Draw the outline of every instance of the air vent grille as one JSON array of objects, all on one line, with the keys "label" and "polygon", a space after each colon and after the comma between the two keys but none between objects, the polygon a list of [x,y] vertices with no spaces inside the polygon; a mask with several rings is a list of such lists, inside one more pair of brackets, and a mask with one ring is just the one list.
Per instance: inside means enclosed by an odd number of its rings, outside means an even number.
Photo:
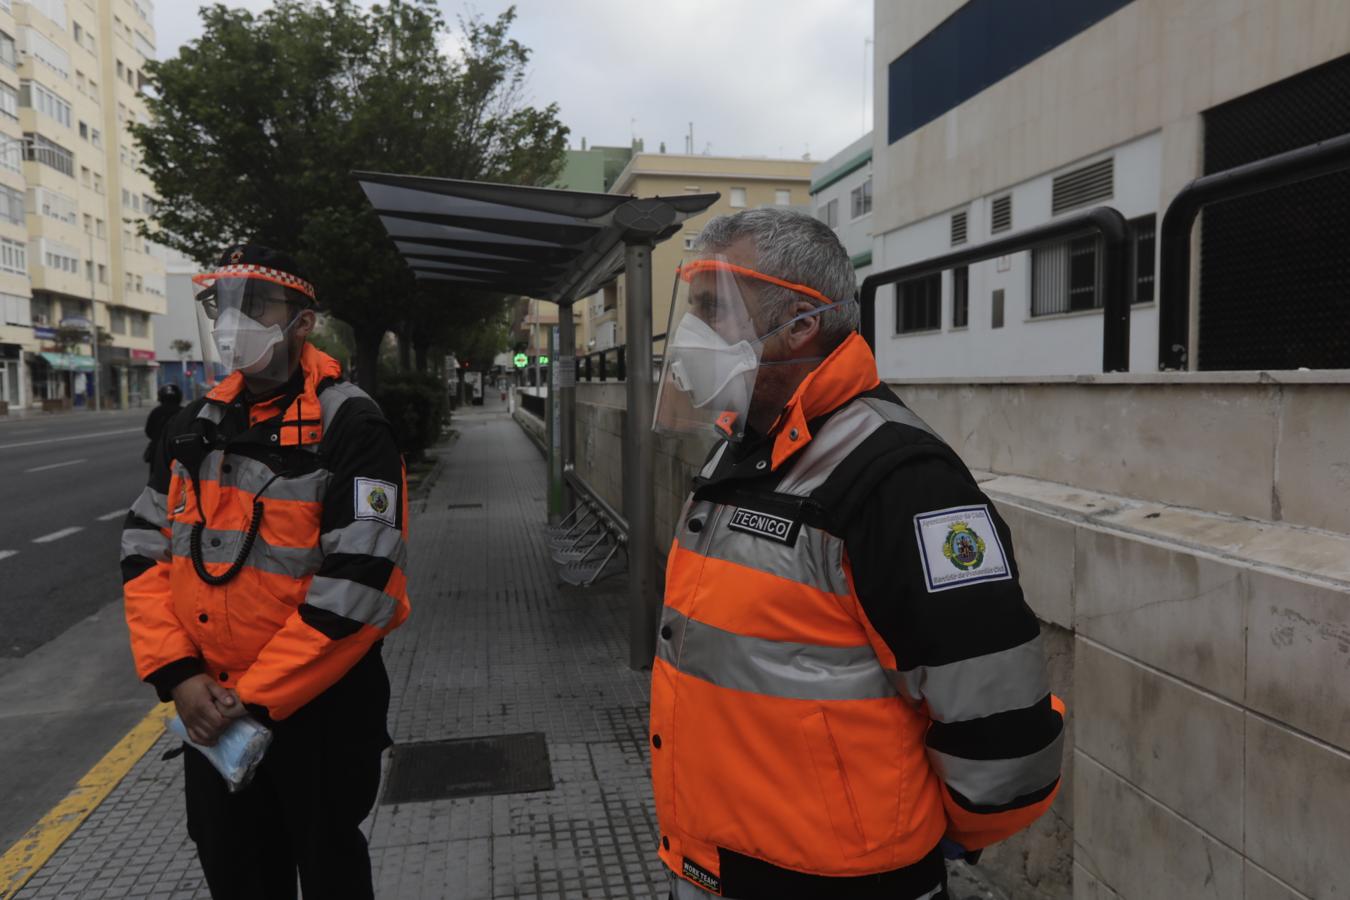
[{"label": "air vent grille", "polygon": [[1114,158],[1108,158],[1054,178],[1052,190],[1052,214],[1057,215],[1062,212],[1087,205],[1093,202],[1111,198],[1114,193]]}]

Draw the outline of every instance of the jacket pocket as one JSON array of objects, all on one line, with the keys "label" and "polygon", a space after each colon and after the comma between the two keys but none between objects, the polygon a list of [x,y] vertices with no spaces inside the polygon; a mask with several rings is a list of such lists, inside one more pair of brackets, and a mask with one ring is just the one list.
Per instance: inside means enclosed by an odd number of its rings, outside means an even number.
[{"label": "jacket pocket", "polygon": [[823,795],[827,813],[843,854],[847,857],[857,857],[869,852],[858,804],[850,784],[837,743],[831,730],[824,709],[803,717],[801,726],[819,787]]}]

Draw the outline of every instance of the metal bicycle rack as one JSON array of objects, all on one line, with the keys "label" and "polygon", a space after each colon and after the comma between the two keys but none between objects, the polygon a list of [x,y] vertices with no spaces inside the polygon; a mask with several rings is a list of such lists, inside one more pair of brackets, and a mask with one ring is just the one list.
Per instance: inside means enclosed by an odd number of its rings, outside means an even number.
[{"label": "metal bicycle rack", "polygon": [[[626,521],[569,468],[563,474],[577,502],[571,511],[555,526],[547,526],[545,530],[554,562],[559,565],[560,576],[566,583],[576,586],[588,587],[605,578],[627,570],[628,527]],[[617,557],[622,549],[624,556],[622,563]]]}]

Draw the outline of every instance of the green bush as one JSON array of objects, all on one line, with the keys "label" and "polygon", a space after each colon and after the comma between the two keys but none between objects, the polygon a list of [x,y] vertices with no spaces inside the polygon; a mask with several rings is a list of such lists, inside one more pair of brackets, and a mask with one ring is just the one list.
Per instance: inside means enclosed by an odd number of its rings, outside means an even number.
[{"label": "green bush", "polygon": [[445,383],[435,376],[419,373],[403,373],[381,379],[375,397],[386,417],[392,425],[401,451],[410,459],[422,459],[425,450],[436,443],[449,419],[449,410]]}]

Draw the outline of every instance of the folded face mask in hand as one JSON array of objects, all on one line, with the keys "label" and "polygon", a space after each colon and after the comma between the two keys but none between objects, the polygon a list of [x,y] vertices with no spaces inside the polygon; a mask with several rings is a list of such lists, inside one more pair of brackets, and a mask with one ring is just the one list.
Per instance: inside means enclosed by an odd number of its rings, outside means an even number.
[{"label": "folded face mask in hand", "polygon": [[249,715],[235,720],[222,732],[215,745],[210,747],[199,744],[189,739],[186,728],[179,717],[175,716],[167,722],[167,730],[203,754],[225,780],[231,792],[238,792],[250,783],[272,739],[272,732]]}]

